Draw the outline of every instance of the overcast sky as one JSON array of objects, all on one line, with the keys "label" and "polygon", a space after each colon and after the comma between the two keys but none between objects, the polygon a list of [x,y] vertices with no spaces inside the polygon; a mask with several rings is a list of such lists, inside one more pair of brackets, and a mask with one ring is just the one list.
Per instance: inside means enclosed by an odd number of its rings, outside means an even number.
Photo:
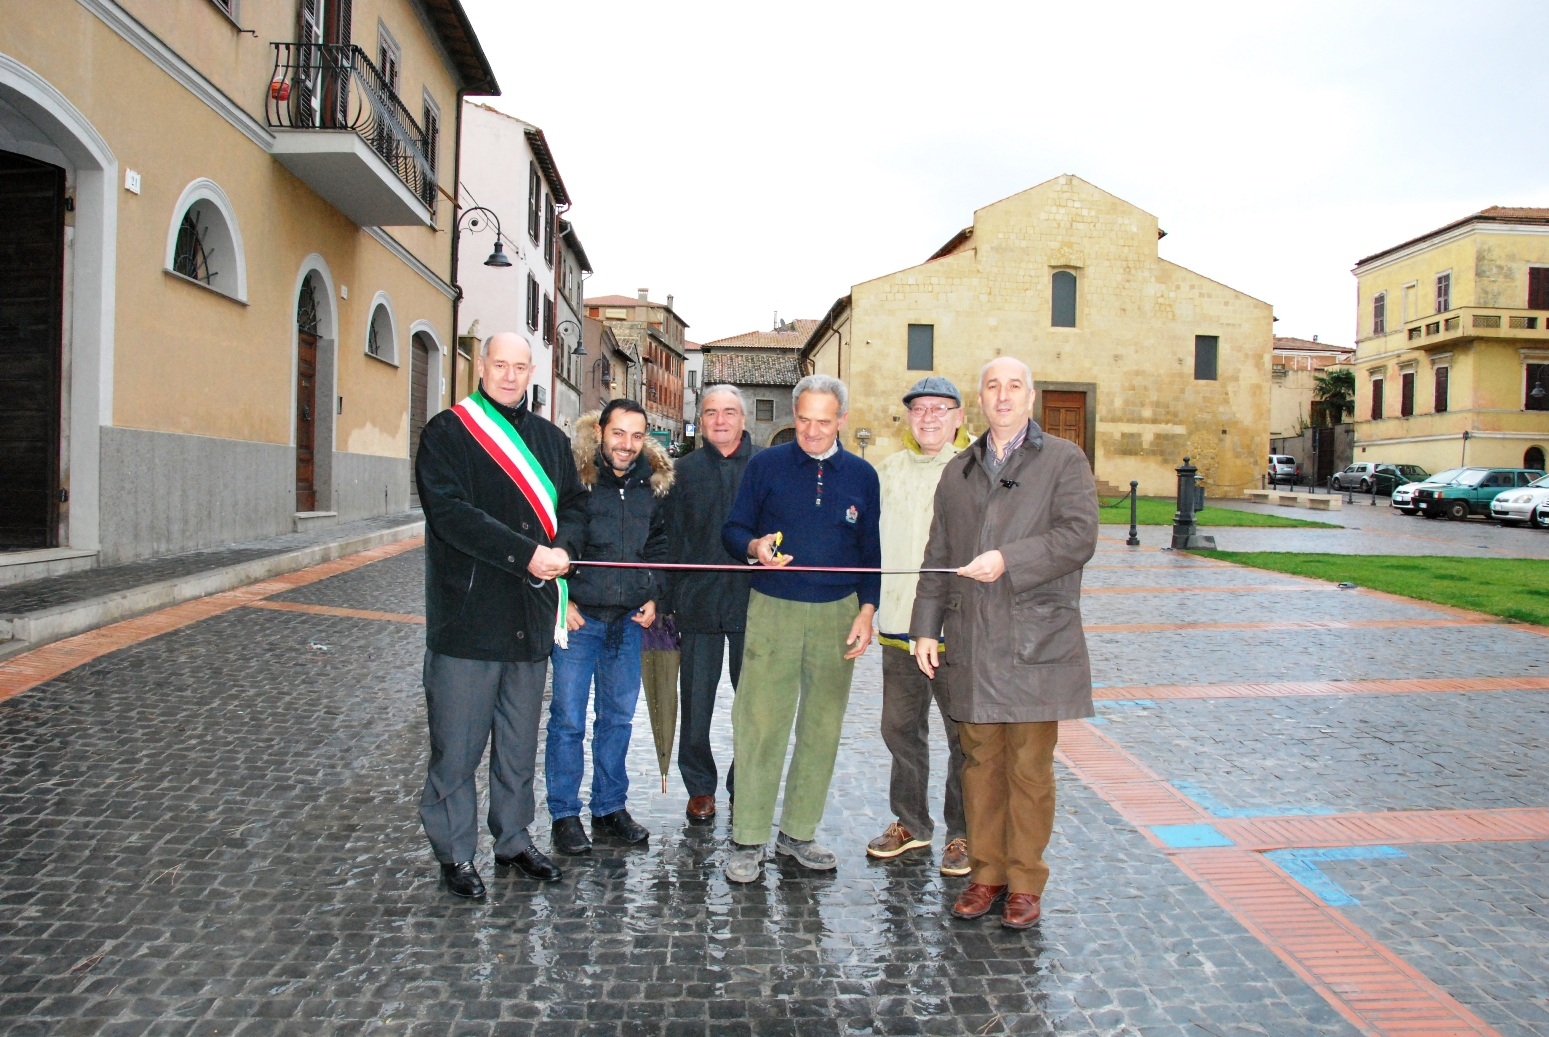
[{"label": "overcast sky", "polygon": [[1549,5],[1535,0],[1261,3],[937,2],[631,3],[463,0],[505,93],[490,104],[543,127],[574,203],[570,215],[595,267],[586,294],[671,294],[698,342],[768,326],[776,309],[785,318],[818,317],[852,284],[921,262],[986,204],[1062,173],[1072,173],[1156,215],[1166,232],[1162,256],[1275,305],[1277,334],[1353,342],[1354,260],[1492,204],[1549,206],[1549,59]]}]

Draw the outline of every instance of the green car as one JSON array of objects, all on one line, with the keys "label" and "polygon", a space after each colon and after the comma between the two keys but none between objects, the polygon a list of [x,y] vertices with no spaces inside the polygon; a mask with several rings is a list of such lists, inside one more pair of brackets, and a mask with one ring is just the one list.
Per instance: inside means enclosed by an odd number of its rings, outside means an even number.
[{"label": "green car", "polygon": [[1497,495],[1508,490],[1526,486],[1544,475],[1542,470],[1470,467],[1465,469],[1450,483],[1445,485],[1427,484],[1415,489],[1412,503],[1425,518],[1436,518],[1444,515],[1453,520],[1467,519],[1471,515],[1489,516],[1491,503]]}]

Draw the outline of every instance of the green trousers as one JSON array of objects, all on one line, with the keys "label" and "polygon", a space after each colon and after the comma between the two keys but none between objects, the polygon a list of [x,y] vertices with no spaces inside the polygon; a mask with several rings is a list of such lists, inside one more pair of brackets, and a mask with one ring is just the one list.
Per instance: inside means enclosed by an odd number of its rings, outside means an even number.
[{"label": "green trousers", "polygon": [[[760,845],[769,841],[781,776],[785,770],[784,801],[780,829],[795,840],[812,840],[824,812],[855,663],[842,657],[851,648],[844,643],[859,609],[855,594],[834,602],[810,603],[773,598],[752,590],[749,599],[742,674],[732,713],[736,785],[731,838],[741,845]],[[794,722],[795,744],[787,771],[784,764]]]}]

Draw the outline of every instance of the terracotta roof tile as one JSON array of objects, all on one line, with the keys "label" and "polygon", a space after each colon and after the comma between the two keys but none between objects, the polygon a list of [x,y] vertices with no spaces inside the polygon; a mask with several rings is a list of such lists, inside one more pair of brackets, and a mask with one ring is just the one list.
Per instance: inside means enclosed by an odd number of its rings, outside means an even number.
[{"label": "terracotta roof tile", "polygon": [[785,331],[753,331],[705,343],[702,347],[710,349],[781,348],[796,350],[802,346],[819,321],[815,319],[798,319],[787,323]]},{"label": "terracotta roof tile", "polygon": [[1445,233],[1472,223],[1499,223],[1537,225],[1549,225],[1549,208],[1492,206],[1429,232],[1358,260],[1355,266],[1359,267],[1368,263]]}]

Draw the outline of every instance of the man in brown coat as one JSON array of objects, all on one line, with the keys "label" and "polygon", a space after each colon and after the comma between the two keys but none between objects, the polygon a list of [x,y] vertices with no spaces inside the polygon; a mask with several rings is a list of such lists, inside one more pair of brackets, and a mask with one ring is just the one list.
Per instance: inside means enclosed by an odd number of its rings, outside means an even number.
[{"label": "man in brown coat", "polygon": [[[947,681],[948,712],[957,723],[964,757],[962,785],[970,849],[971,882],[954,903],[953,914],[966,920],[981,917],[1005,894],[1002,925],[1023,930],[1037,921],[1049,870],[1042,857],[1052,832],[1055,803],[1053,760],[1059,720],[1093,716],[1091,676],[1079,605],[1082,568],[1095,551],[1099,520],[1095,484],[1084,453],[1072,442],[1045,434],[1030,417],[1034,393],[1030,369],[1021,361],[1005,356],[986,364],[980,375],[980,403],[990,429],[949,463],[941,478],[923,568],[956,568],[956,573],[921,573],[909,628],[917,662],[926,676]],[[952,650],[943,656],[936,650],[943,635]]]}]

